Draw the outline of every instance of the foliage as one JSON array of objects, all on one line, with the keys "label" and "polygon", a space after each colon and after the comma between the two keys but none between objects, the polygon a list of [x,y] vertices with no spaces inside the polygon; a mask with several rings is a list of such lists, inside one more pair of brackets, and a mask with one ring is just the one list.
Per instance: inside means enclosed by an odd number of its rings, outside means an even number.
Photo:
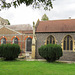
[{"label": "foliage", "polygon": [[13,59],[17,58],[21,51],[20,52],[20,48],[19,45],[15,44],[2,44],[0,47],[0,56],[4,58],[6,60],[15,60]]},{"label": "foliage", "polygon": [[49,20],[48,16],[45,14],[43,15],[41,20],[44,21],[45,21]]},{"label": "foliage", "polygon": [[0,4],[1,8],[11,8],[9,7],[14,6],[16,9],[16,7],[21,5],[23,3],[27,6],[31,5],[35,8],[40,8],[41,6],[44,7],[45,11],[46,10],[50,9],[49,10],[54,7],[52,7],[52,1],[54,0],[7,0],[9,1],[5,0],[0,0]]},{"label": "foliage", "polygon": [[[7,22],[8,24],[9,26],[10,24],[10,23],[8,19],[3,19],[5,18],[0,17],[2,21],[3,21]],[[1,23],[3,26],[4,22],[3,22],[3,24]]]},{"label": "foliage", "polygon": [[4,44],[3,46],[3,43],[0,47],[0,57],[2,57],[3,51]]},{"label": "foliage", "polygon": [[54,61],[59,59],[62,55],[62,47],[61,49],[60,45],[54,44],[50,44],[42,46],[38,49],[39,51],[40,56],[41,56],[47,60],[49,62],[54,62]]},{"label": "foliage", "polygon": [[10,25],[10,23],[8,19],[5,20],[8,21],[8,25]]}]

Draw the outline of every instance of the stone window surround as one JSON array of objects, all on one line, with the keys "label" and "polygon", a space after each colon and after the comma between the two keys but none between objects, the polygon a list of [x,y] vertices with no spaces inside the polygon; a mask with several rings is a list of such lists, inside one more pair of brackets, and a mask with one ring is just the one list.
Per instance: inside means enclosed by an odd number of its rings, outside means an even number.
[{"label": "stone window surround", "polygon": [[[75,52],[74,44],[74,40],[72,36],[70,35],[68,36],[71,36],[73,41],[73,50],[63,50],[63,42],[64,38],[68,35],[64,36],[64,37],[61,41],[61,46],[63,51]],[[55,36],[51,34],[51,35],[48,36],[47,39],[49,36],[53,36],[55,40],[55,44],[58,42],[55,37]],[[45,45],[47,44],[47,40],[46,38]]]}]

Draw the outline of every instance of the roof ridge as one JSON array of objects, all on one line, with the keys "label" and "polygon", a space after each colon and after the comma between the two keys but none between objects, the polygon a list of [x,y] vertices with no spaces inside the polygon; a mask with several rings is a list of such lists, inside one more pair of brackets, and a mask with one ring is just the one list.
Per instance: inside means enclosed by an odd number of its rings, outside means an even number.
[{"label": "roof ridge", "polygon": [[43,22],[54,21],[62,21],[71,20],[75,20],[75,19],[57,19],[55,20],[50,20],[44,21],[40,21],[38,22]]},{"label": "roof ridge", "polygon": [[28,25],[32,26],[29,24],[17,24],[13,25],[9,25],[9,26],[13,26],[24,25]]},{"label": "roof ridge", "polygon": [[66,30],[66,32],[70,31],[72,31],[70,32],[75,31],[75,19],[65,19],[67,20],[63,19],[65,20],[54,20],[44,21],[40,21],[40,22],[36,30],[36,32],[65,32]]},{"label": "roof ridge", "polygon": [[32,30],[33,29],[31,25],[30,24],[26,25],[25,24],[23,25],[6,25],[6,27],[7,27],[14,30]]}]

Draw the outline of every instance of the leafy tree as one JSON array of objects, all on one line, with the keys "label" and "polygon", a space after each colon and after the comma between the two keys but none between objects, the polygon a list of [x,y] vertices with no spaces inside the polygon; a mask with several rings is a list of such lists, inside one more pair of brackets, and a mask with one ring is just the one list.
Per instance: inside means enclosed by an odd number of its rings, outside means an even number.
[{"label": "leafy tree", "polygon": [[49,19],[45,13],[44,15],[43,15],[41,20],[44,21],[50,20]]},{"label": "leafy tree", "polygon": [[31,5],[35,8],[40,8],[41,6],[44,7],[45,11],[46,10],[50,9],[49,10],[54,7],[52,7],[52,1],[54,0],[0,0],[0,8],[11,8],[9,7],[14,6],[16,9],[16,7],[21,5],[23,3],[27,6]]}]

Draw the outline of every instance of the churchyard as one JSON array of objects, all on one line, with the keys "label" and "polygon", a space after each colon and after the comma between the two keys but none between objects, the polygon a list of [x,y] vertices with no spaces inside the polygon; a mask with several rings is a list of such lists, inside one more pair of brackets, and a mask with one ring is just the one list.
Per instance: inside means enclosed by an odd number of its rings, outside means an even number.
[{"label": "churchyard", "polygon": [[4,61],[0,60],[0,75],[74,75],[75,73],[75,64],[73,63],[63,63],[59,62],[49,63],[45,61],[27,61],[23,60],[23,61],[18,60],[12,61]]}]

